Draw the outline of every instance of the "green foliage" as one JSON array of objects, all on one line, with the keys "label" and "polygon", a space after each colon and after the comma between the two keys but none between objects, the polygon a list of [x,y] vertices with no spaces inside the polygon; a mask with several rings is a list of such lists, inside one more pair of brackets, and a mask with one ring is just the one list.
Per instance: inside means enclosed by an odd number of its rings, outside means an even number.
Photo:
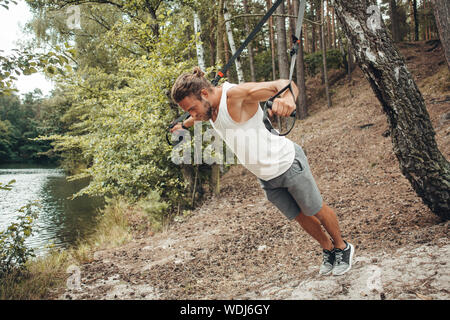
[{"label": "green foliage", "polygon": [[32,140],[44,132],[42,126],[48,113],[46,108],[42,102],[41,93],[38,89],[33,92],[27,93],[22,102],[15,94],[0,96],[0,163],[11,162],[48,162],[52,157],[45,154],[50,148],[50,143],[41,141]]},{"label": "green foliage", "polygon": [[167,209],[169,208],[169,204],[161,200],[161,196],[157,191],[153,190],[143,199],[138,202],[137,206],[141,208],[145,213],[149,223],[152,227],[153,230],[160,230],[167,216]]},{"label": "green foliage", "polygon": [[[117,71],[110,72],[100,67],[86,66],[73,71],[69,76],[61,80],[61,88],[69,106],[61,119],[68,125],[67,133],[42,137],[43,140],[52,140],[56,152],[62,152],[65,161],[74,165],[84,163],[70,179],[91,177],[91,183],[76,195],[87,194],[93,195],[124,196],[134,201],[145,198],[154,191],[161,195],[161,202],[166,202],[173,206],[184,202],[185,187],[179,167],[171,162],[171,148],[165,141],[167,126],[178,114],[181,110],[170,101],[170,88],[179,74],[192,68],[195,63],[191,58],[194,47],[193,38],[185,39],[180,37],[188,26],[187,21],[171,14],[171,10],[161,8],[159,12],[160,19],[165,19],[161,26],[158,41],[151,44],[152,50],[137,56],[129,56],[118,58]],[[122,47],[134,47],[126,41],[132,29],[131,37],[140,44],[149,42],[148,31],[148,24],[136,21],[126,22],[118,21],[111,33],[105,33],[100,42],[117,44],[118,39]]]},{"label": "green foliage", "polygon": [[16,5],[17,3],[16,1],[12,0],[0,0],[0,6],[5,7],[3,8],[9,9],[9,4],[12,3]]},{"label": "green foliage", "polygon": [[[34,219],[36,219],[37,213],[32,209],[37,203],[31,203],[19,209],[20,214],[17,219],[18,221],[13,223],[5,230],[0,232],[0,279],[12,272],[17,272],[21,273],[25,268],[25,264],[30,258],[35,256],[33,249],[26,246],[25,241],[31,236],[33,231],[32,227]],[[0,190],[10,190],[14,181],[10,181],[7,185],[3,186],[0,182]]]},{"label": "green foliage", "polygon": [[[321,72],[321,68],[323,68],[323,61],[322,52],[320,51],[309,54],[305,55],[304,60],[305,58],[305,65],[308,76],[314,76],[318,73]],[[326,55],[327,67],[329,69],[338,69],[343,67],[343,57],[339,50],[335,49],[327,51]]]},{"label": "green foliage", "polygon": [[12,149],[12,142],[13,138],[11,132],[11,125],[9,121],[1,121],[0,119],[0,162],[9,159],[13,158],[14,156]]},{"label": "green foliage", "polygon": [[[13,88],[14,81],[17,80],[17,76],[24,75],[30,75],[39,71],[43,72],[47,75],[51,76],[57,73],[64,75],[64,68],[68,62],[67,53],[59,54],[51,51],[43,54],[36,54],[26,49],[20,50],[14,48],[9,56],[2,55],[3,50],[0,50],[0,96],[5,95],[9,95],[14,92],[17,92],[17,89]],[[7,0],[0,0],[0,5],[8,11],[10,3],[17,5],[17,1]]]},{"label": "green foliage", "polygon": [[[65,74],[63,67],[69,60],[63,55],[52,52],[44,54],[37,54],[27,51],[22,51],[14,49],[12,54],[8,56],[0,55],[0,96],[5,95],[9,95],[14,92],[17,92],[17,89],[13,88],[14,81],[18,79],[17,77],[21,75],[30,75],[39,71],[44,72],[47,76],[52,76],[57,73],[60,74]],[[4,51],[1,49],[0,53]]]}]

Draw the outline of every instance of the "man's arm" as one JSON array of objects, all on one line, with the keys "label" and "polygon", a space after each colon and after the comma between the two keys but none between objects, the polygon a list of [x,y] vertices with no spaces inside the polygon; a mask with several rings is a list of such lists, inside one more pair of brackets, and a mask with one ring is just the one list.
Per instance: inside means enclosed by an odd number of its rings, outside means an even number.
[{"label": "man's arm", "polygon": [[189,117],[182,122],[177,123],[174,127],[169,130],[173,133],[175,131],[183,129],[182,125],[183,126],[187,128],[188,128],[194,125],[194,119],[193,117]]},{"label": "man's arm", "polygon": [[[245,112],[243,113],[254,114],[259,106],[259,101],[266,101],[277,93],[289,84],[289,80],[275,80],[277,81],[263,82],[252,82],[241,84],[232,88],[228,92],[228,99],[230,103],[229,107],[229,111],[234,114]],[[272,108],[273,114],[281,116],[288,116],[295,110],[296,106],[295,102],[299,92],[299,90],[293,81],[291,84],[294,95],[294,97],[288,88],[287,90],[276,99],[274,101]]]}]

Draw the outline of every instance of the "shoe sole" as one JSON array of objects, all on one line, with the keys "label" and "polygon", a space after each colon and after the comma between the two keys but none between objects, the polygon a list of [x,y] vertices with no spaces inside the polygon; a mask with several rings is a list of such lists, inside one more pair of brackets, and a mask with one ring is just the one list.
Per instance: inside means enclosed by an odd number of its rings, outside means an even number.
[{"label": "shoe sole", "polygon": [[319,275],[324,275],[322,276],[328,275],[332,273],[332,268],[331,270],[325,273],[321,273],[319,270]]},{"label": "shoe sole", "polygon": [[352,266],[352,262],[354,253],[355,250],[353,245],[349,243],[350,249],[350,256],[349,263],[350,261],[348,268],[343,271],[339,273],[334,273],[333,271],[333,275],[338,276],[342,275],[349,271],[350,270]]}]

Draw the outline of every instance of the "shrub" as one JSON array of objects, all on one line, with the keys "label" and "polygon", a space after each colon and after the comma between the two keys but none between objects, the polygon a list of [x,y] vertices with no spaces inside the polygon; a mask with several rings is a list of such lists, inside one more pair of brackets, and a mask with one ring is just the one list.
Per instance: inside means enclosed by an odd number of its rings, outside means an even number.
[{"label": "shrub", "polygon": [[[323,63],[322,52],[320,51],[309,54],[305,55],[305,65],[308,75],[313,77],[320,72],[321,68],[323,68]],[[333,49],[327,51],[326,55],[327,67],[329,69],[338,69],[343,68],[343,57],[339,50]]]},{"label": "shrub", "polygon": [[[14,271],[20,273],[25,270],[25,264],[28,259],[35,256],[33,248],[28,248],[25,244],[26,239],[31,236],[33,232],[32,227],[33,221],[37,218],[37,214],[32,208],[37,204],[31,203],[18,210],[22,214],[18,216],[18,221],[13,223],[5,230],[0,232],[0,279]],[[0,189],[7,190],[11,183],[4,187],[0,184]]]}]

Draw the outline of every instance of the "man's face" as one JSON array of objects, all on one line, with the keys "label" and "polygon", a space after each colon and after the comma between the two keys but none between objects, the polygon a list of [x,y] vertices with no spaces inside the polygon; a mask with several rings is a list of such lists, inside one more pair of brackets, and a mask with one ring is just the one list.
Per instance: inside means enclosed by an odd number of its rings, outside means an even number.
[{"label": "man's face", "polygon": [[202,97],[202,100],[198,100],[194,95],[189,95],[191,96],[186,97],[181,101],[179,103],[180,107],[191,115],[195,121],[206,121],[212,118],[212,107],[210,103]]}]

